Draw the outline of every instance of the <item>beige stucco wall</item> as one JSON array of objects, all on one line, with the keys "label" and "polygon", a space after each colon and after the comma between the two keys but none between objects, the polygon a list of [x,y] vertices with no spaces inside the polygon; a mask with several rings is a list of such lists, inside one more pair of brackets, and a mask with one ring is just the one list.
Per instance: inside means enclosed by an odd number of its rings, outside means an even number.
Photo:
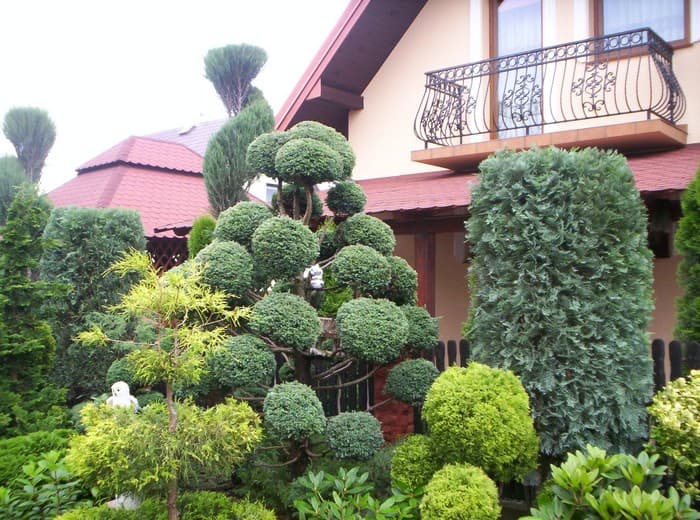
[{"label": "beige stucco wall", "polygon": [[655,302],[655,307],[649,327],[649,331],[651,339],[662,338],[667,344],[674,339],[673,330],[675,326],[675,299],[683,293],[676,280],[677,269],[681,258],[678,254],[669,258],[659,258],[654,260],[654,283],[653,287]]},{"label": "beige stucco wall", "polygon": [[461,339],[462,326],[466,319],[469,306],[469,297],[466,278],[467,272],[467,265],[464,261],[464,233],[437,233],[436,238],[436,253],[437,261],[435,278],[436,302],[436,316],[440,317],[440,339],[444,341]]}]

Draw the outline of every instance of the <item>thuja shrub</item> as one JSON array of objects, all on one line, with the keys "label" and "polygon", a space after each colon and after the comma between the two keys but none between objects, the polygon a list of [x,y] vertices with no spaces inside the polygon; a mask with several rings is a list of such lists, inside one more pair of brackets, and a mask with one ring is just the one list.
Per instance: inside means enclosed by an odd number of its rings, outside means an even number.
[{"label": "thuja shrub", "polygon": [[251,256],[244,246],[236,242],[215,240],[199,252],[195,261],[203,265],[202,274],[203,280],[209,285],[224,292],[228,295],[240,299],[253,284],[253,261]]},{"label": "thuja shrub", "polygon": [[300,185],[313,185],[324,182],[339,180],[342,174],[342,160],[339,154],[323,142],[309,138],[300,138],[290,140],[279,149],[275,161],[275,168],[283,181]]},{"label": "thuja shrub", "polygon": [[375,363],[385,363],[397,358],[400,354],[406,340],[408,332],[408,324],[400,308],[388,300],[380,299],[358,298],[344,303],[339,309],[336,317],[339,334],[343,350],[348,354],[363,360]]},{"label": "thuja shrub", "polygon": [[322,434],[326,426],[326,420],[321,403],[316,394],[309,386],[295,381],[276,385],[268,392],[263,405],[264,419],[267,430],[273,437],[282,440],[302,441],[314,435]]},{"label": "thuja shrub", "polygon": [[342,164],[341,178],[337,180],[342,180],[350,177],[355,164],[355,156],[352,148],[344,136],[333,128],[314,121],[303,121],[298,123],[287,132],[290,139],[308,138],[323,142],[340,155]]},{"label": "thuja shrub", "polygon": [[348,459],[367,460],[374,456],[383,445],[384,441],[379,421],[368,412],[358,411],[354,412],[343,412],[327,420],[326,435],[329,447],[334,456],[340,459]]},{"label": "thuja shrub", "polygon": [[250,248],[251,239],[253,234],[260,224],[273,216],[271,209],[264,204],[248,201],[242,201],[220,213],[216,222],[216,226],[213,233],[215,238],[224,241],[234,241]]},{"label": "thuja shrub", "polygon": [[250,329],[258,335],[267,337],[275,343],[300,350],[308,349],[314,346],[321,331],[321,324],[315,309],[302,297],[288,293],[272,293],[256,303],[253,307],[249,322]]},{"label": "thuja shrub", "polygon": [[357,213],[347,218],[338,228],[339,240],[342,245],[364,245],[372,248],[386,256],[390,256],[392,253],[396,244],[395,236],[390,226],[377,218],[363,213]]},{"label": "thuja shrub", "polygon": [[412,434],[407,437],[395,447],[391,463],[391,480],[393,485],[404,484],[410,489],[416,489],[427,484],[441,465],[434,455],[432,439],[428,436],[419,434]]},{"label": "thuja shrub", "polygon": [[389,263],[391,274],[389,284],[384,290],[381,296],[393,301],[398,305],[412,305],[416,303],[417,299],[417,291],[418,283],[416,270],[411,267],[405,259],[397,256],[390,256],[386,258]]},{"label": "thuja shrub", "polygon": [[426,486],[424,495],[420,505],[421,519],[426,520],[497,520],[500,516],[501,509],[499,503],[496,485],[480,468],[465,464],[449,464],[436,472]]},{"label": "thuja shrub", "polygon": [[700,314],[698,310],[700,306],[700,275],[698,267],[700,263],[700,245],[697,238],[700,234],[700,168],[694,179],[687,187],[681,198],[682,216],[680,220],[675,238],[675,244],[678,251],[682,256],[678,271],[678,283],[685,290],[677,301],[677,321],[675,333],[675,337],[687,342],[694,341],[700,341]]},{"label": "thuja shrub", "polygon": [[651,398],[652,374],[646,330],[652,307],[652,256],[647,246],[646,213],[624,155],[592,149],[566,151],[553,148],[517,152],[503,151],[480,163],[480,184],[473,189],[467,231],[473,257],[470,269],[471,313],[468,332],[474,360],[516,372],[532,399],[534,421],[542,439],[541,451],[556,458],[587,443],[617,451],[635,451],[647,435],[645,403]]},{"label": "thuja shrub", "polygon": [[333,272],[337,283],[351,287],[356,293],[369,296],[379,295],[385,291],[391,279],[391,269],[386,258],[374,249],[364,245],[352,245],[343,247],[338,253],[333,263]]},{"label": "thuja shrub", "polygon": [[423,403],[428,391],[433,383],[439,375],[439,372],[433,363],[425,359],[410,359],[401,362],[390,369],[387,377],[384,392],[393,395],[397,400],[414,405],[419,405]]},{"label": "thuja shrub", "polygon": [[420,307],[413,305],[405,305],[400,307],[405,316],[409,325],[409,329],[406,343],[409,348],[415,353],[425,350],[433,349],[436,345],[438,341],[438,323],[437,318],[432,317],[424,307]]},{"label": "thuja shrub", "polygon": [[274,355],[263,340],[250,334],[244,334],[227,338],[223,343],[222,347],[210,354],[207,363],[211,378],[222,388],[227,389],[243,388],[262,384],[267,385],[271,384],[276,368],[276,363]]},{"label": "thuja shrub", "polygon": [[688,377],[676,379],[665,386],[663,390],[655,395],[649,410],[651,416],[650,449],[661,455],[676,479],[677,488],[693,496],[697,501],[700,497],[700,371],[694,370]]},{"label": "thuja shrub", "polygon": [[216,221],[211,215],[203,215],[198,217],[194,220],[187,240],[188,256],[190,258],[194,258],[201,250],[212,242],[214,235],[213,235],[216,225]]},{"label": "thuja shrub", "polygon": [[299,221],[286,217],[274,217],[264,221],[255,231],[252,238],[252,249],[255,262],[269,277],[279,280],[292,277],[299,274],[307,267],[313,264],[319,253],[319,245],[313,232]]},{"label": "thuja shrub", "polygon": [[356,183],[352,181],[341,181],[336,183],[327,191],[326,202],[327,207],[336,215],[349,216],[363,211],[366,203],[366,195],[360,186]]},{"label": "thuja shrub", "polygon": [[513,479],[519,479],[536,467],[539,445],[530,414],[528,397],[518,378],[511,372],[472,362],[467,368],[450,367],[437,378],[428,392],[423,407],[423,417],[426,421],[439,459],[446,463],[465,463],[480,467],[499,482],[507,482]]}]

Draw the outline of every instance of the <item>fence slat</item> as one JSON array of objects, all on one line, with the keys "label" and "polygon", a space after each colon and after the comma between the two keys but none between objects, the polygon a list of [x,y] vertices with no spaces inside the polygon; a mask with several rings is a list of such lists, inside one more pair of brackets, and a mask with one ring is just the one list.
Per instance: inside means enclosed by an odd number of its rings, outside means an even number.
[{"label": "fence slat", "polygon": [[441,372],[445,371],[446,366],[445,365],[445,344],[443,341],[439,341],[434,353],[435,355],[435,364],[439,371]]},{"label": "fence slat", "polygon": [[679,341],[675,340],[670,342],[669,347],[670,371],[670,380],[674,380],[679,378],[682,374],[682,353],[681,344]]},{"label": "fence slat", "polygon": [[666,385],[665,362],[665,344],[663,340],[659,339],[655,339],[652,343],[652,352],[654,377],[655,392],[660,390]]},{"label": "fence slat", "polygon": [[456,363],[457,357],[456,359],[457,353],[457,344],[455,340],[449,340],[447,343],[448,358],[448,362],[447,367],[452,366]]},{"label": "fence slat", "polygon": [[468,364],[470,356],[470,352],[469,343],[467,339],[461,339],[459,343],[460,361],[460,366],[464,367]]}]

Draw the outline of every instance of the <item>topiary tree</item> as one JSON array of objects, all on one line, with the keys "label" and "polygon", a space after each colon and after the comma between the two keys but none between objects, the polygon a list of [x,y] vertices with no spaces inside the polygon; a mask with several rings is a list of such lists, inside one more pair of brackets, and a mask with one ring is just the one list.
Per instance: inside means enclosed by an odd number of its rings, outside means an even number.
[{"label": "topiary tree", "polygon": [[394,249],[396,241],[392,230],[388,225],[375,217],[361,213],[356,213],[345,220],[338,228],[338,239],[341,245],[366,245],[387,256],[391,255]]},{"label": "topiary tree", "polygon": [[210,215],[203,215],[198,217],[194,220],[187,240],[188,256],[189,258],[193,258],[205,247],[210,244],[213,239],[215,226],[217,221]]},{"label": "topiary tree", "polygon": [[370,296],[383,294],[387,289],[391,281],[391,268],[387,258],[371,247],[363,245],[350,245],[342,248],[337,254],[332,269],[337,283],[352,288],[356,297],[364,295]]},{"label": "topiary tree", "polygon": [[39,182],[46,158],[56,140],[56,130],[53,122],[46,111],[33,107],[13,107],[5,115],[3,123],[3,132],[6,138],[13,144],[19,161],[24,169],[27,179],[35,185]]},{"label": "topiary tree", "polygon": [[366,196],[360,186],[352,181],[338,181],[328,190],[326,198],[326,205],[333,213],[339,216],[349,216],[363,212],[366,202]]},{"label": "topiary tree", "polygon": [[391,460],[391,480],[393,485],[406,485],[410,489],[414,490],[428,483],[434,474],[442,466],[433,454],[433,441],[429,436],[421,434],[411,434],[400,442],[395,448]]},{"label": "topiary tree", "polygon": [[391,368],[388,374],[385,386],[384,392],[392,395],[398,400],[416,406],[421,405],[424,401],[427,394],[430,388],[439,375],[439,372],[433,363],[425,359],[412,359],[403,361]]},{"label": "topiary tree", "polygon": [[467,230],[473,258],[470,268],[471,315],[467,332],[475,361],[515,371],[521,379],[531,399],[536,428],[542,439],[541,449],[545,455],[557,458],[588,443],[616,451],[634,451],[647,436],[645,403],[651,398],[652,375],[647,326],[651,309],[651,253],[647,246],[646,213],[623,155],[592,149],[566,151],[552,148],[498,153],[481,163],[481,182],[473,191]]},{"label": "topiary tree", "polygon": [[271,209],[265,204],[247,201],[242,201],[227,209],[220,213],[218,218],[215,222],[215,227],[212,235],[219,240],[224,241],[236,241],[250,250],[251,246],[251,241],[253,234],[262,223],[273,216]]},{"label": "topiary tree", "polygon": [[376,454],[385,442],[381,430],[381,426],[378,420],[368,412],[357,411],[355,412],[343,412],[327,420],[326,435],[329,447],[334,456],[339,459],[348,459],[367,460]]},{"label": "topiary tree", "polygon": [[682,216],[679,223],[675,238],[675,244],[678,251],[683,255],[678,270],[678,282],[684,290],[683,295],[677,299],[676,306],[677,310],[676,319],[675,337],[684,342],[700,341],[700,277],[697,266],[700,262],[700,245],[697,238],[700,234],[700,168],[694,179],[687,187],[681,198]]},{"label": "topiary tree", "polygon": [[253,260],[246,248],[237,242],[216,240],[201,250],[194,261],[202,265],[202,276],[209,285],[224,292],[238,300],[253,286]]}]

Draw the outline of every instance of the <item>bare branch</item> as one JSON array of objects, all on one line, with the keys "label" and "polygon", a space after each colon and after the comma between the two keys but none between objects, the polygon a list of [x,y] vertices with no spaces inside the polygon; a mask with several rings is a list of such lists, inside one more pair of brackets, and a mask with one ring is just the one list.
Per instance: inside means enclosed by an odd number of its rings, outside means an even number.
[{"label": "bare branch", "polygon": [[322,386],[314,387],[314,390],[333,390],[337,389],[344,388],[358,384],[368,379],[374,375],[381,366],[377,366],[365,375],[361,377],[354,380],[336,385],[326,386]]}]

